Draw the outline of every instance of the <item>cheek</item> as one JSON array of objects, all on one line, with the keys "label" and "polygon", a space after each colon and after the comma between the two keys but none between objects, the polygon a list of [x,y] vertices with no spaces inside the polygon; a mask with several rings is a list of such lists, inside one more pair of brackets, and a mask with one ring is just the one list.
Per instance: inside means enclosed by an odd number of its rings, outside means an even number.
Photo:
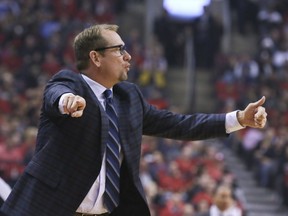
[{"label": "cheek", "polygon": [[112,61],[110,61],[106,66],[107,75],[108,73],[110,76],[116,73],[114,72],[117,71],[117,63],[116,63]]},{"label": "cheek", "polygon": [[122,66],[123,64],[121,60],[121,59],[116,58],[114,59],[110,59],[107,63],[105,67],[106,74],[108,75],[105,75],[110,77],[110,78],[114,77],[118,79],[120,75],[121,76],[123,72],[123,66]]}]

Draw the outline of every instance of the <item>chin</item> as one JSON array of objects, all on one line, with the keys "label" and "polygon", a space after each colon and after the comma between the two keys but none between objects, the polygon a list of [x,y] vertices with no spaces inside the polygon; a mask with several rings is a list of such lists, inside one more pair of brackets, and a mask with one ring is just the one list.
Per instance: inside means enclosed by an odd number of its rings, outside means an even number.
[{"label": "chin", "polygon": [[126,81],[128,79],[128,75],[123,75],[120,79],[120,81]]}]

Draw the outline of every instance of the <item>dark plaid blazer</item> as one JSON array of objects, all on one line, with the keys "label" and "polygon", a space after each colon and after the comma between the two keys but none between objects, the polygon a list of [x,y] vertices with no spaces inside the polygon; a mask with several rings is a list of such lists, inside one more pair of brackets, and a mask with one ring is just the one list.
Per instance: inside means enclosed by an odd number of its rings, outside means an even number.
[{"label": "dark plaid blazer", "polygon": [[1,198],[3,197],[0,197],[0,208],[4,202],[5,201]]},{"label": "dark plaid blazer", "polygon": [[[6,216],[73,216],[76,210],[82,201],[100,172],[101,164],[108,132],[108,121],[105,112],[94,94],[80,74],[67,70],[62,70],[49,81],[45,89],[35,153],[33,158],[16,184],[7,200],[1,208],[1,213]],[[149,216],[150,212],[146,201],[144,191],[139,178],[139,166],[142,134],[175,139],[188,140],[205,139],[214,137],[225,136],[225,114],[204,114],[182,115],[163,110],[159,110],[145,102],[137,86],[127,82],[122,82],[114,86],[114,98],[119,115],[120,133],[124,158],[121,168],[120,205],[112,215],[134,216]],[[84,98],[87,104],[82,117],[76,118],[60,114],[58,107],[58,102],[61,94],[71,92]]]}]

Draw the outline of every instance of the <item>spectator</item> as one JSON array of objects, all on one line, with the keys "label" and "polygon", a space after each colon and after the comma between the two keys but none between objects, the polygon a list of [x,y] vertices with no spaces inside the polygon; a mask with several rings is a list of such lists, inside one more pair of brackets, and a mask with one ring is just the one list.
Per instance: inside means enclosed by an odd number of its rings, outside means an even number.
[{"label": "spectator", "polygon": [[166,203],[164,207],[160,212],[159,216],[181,216],[184,214],[185,204],[182,198],[181,194],[177,193],[171,193],[171,194],[168,201]]},{"label": "spectator", "polygon": [[197,68],[204,68],[209,69],[214,66],[215,57],[219,53],[221,46],[221,41],[223,32],[223,28],[221,23],[213,16],[210,10],[209,6],[204,6],[204,13],[193,22],[193,34],[195,54],[195,60]]},{"label": "spectator", "polygon": [[178,23],[170,17],[167,10],[163,8],[161,13],[160,16],[155,18],[153,25],[153,32],[156,37],[156,40],[163,46],[164,50],[164,55],[168,62],[169,66],[182,66],[183,64],[184,50],[183,27],[183,23]]},{"label": "spectator", "polygon": [[262,131],[257,130],[253,130],[247,129],[247,130],[243,136],[242,147],[243,152],[242,155],[244,159],[245,163],[247,169],[250,170],[253,168],[254,162],[254,156],[256,149],[258,146],[260,141],[262,141],[264,135]]},{"label": "spectator", "polygon": [[[229,187],[225,186],[221,185],[223,186],[218,186],[215,193],[213,197],[213,204],[210,208],[209,211],[210,212],[205,215],[210,216],[220,216],[218,215],[225,216],[242,216],[242,214],[241,210],[237,205],[237,204],[234,199],[232,193],[232,189]],[[204,216],[205,214],[201,215]]]},{"label": "spectator", "polygon": [[146,50],[146,54],[144,58],[143,67],[143,68],[140,74],[139,81],[140,85],[143,86],[152,86],[159,90],[163,90],[166,86],[166,82],[167,62],[166,58],[163,55],[163,50],[161,45],[157,43],[153,44],[151,44],[151,46]]}]

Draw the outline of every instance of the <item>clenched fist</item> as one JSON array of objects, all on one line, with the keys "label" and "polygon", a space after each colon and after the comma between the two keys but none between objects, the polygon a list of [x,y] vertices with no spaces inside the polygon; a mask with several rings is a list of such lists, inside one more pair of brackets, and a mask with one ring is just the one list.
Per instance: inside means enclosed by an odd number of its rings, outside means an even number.
[{"label": "clenched fist", "polygon": [[67,93],[67,94],[62,95],[60,107],[61,105],[62,107],[63,114],[68,114],[72,117],[81,117],[86,106],[86,102],[84,98],[78,95],[75,95],[71,93]]}]

